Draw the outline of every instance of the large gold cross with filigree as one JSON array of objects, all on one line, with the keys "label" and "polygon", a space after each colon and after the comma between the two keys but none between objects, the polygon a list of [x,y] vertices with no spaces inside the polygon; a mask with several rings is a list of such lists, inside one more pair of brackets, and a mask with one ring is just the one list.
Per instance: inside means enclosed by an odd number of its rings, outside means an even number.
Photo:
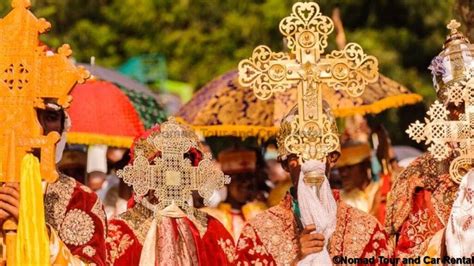
[{"label": "large gold cross with filigree", "polygon": [[466,73],[468,78],[465,80],[455,82],[448,87],[446,91],[447,101],[458,106],[464,103],[464,107],[465,113],[460,115],[458,120],[448,120],[449,112],[445,106],[438,101],[433,104],[427,113],[429,118],[425,118],[425,123],[422,123],[418,120],[410,125],[406,132],[408,133],[411,138],[418,142],[424,141],[431,146],[427,149],[436,159],[441,160],[447,158],[452,152],[457,158],[450,164],[450,176],[454,181],[459,183],[464,175],[474,164],[474,75],[471,73]]},{"label": "large gold cross with filigree", "polygon": [[252,87],[257,97],[263,100],[269,99],[274,92],[284,91],[294,86],[298,86],[298,118],[292,126],[292,132],[285,141],[286,148],[292,153],[299,155],[303,160],[312,159],[324,159],[326,155],[339,147],[339,137],[327,130],[329,118],[323,111],[322,86],[328,86],[336,90],[344,90],[351,96],[356,97],[361,95],[368,83],[376,81],[378,77],[378,62],[375,57],[366,55],[358,44],[350,43],[341,51],[334,51],[324,56],[324,50],[327,46],[327,37],[333,31],[334,25],[330,18],[321,14],[318,4],[311,2],[301,2],[293,5],[291,15],[283,19],[280,23],[280,31],[285,37],[290,53],[272,52],[268,46],[258,46],[254,50],[251,58],[239,62],[239,81],[243,86]]},{"label": "large gold cross with filigree", "polygon": [[139,197],[144,196],[150,191],[154,191],[154,195],[159,201],[156,207],[157,211],[161,210],[174,203],[189,215],[193,216],[189,203],[192,191],[197,191],[204,199],[205,205],[208,205],[209,200],[215,190],[219,189],[231,181],[229,177],[224,175],[215,165],[212,161],[210,153],[203,153],[204,157],[197,166],[193,166],[191,160],[185,157],[186,153],[193,149],[199,150],[197,138],[193,132],[186,130],[171,117],[167,122],[161,124],[159,134],[147,140],[161,156],[155,157],[151,163],[140,150],[135,151],[136,155],[132,165],[126,166],[123,170],[119,170],[117,174],[128,184],[133,186],[134,191]]},{"label": "large gold cross with filigree", "polygon": [[0,182],[18,182],[20,175],[20,164],[25,154],[37,149],[41,154],[41,173],[43,179],[52,182],[58,177],[55,164],[55,145],[60,136],[57,132],[50,132],[46,137],[38,121],[35,109],[45,109],[45,100],[52,100],[60,107],[67,108],[71,100],[69,93],[77,82],[82,82],[90,75],[83,69],[77,68],[69,58],[72,52],[67,44],[58,49],[58,53],[47,51],[45,46],[40,45],[39,36],[50,28],[50,23],[43,19],[38,19],[29,11],[30,5],[30,0],[12,0],[12,11],[0,20],[0,164]]}]

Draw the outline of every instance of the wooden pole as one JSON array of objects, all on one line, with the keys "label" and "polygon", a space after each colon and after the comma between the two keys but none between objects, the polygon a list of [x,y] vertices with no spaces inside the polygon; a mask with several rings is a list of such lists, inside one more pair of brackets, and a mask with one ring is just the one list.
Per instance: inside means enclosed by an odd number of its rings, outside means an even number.
[{"label": "wooden pole", "polygon": [[[6,265],[10,266],[12,265],[16,265],[16,245],[17,229],[18,225],[16,220],[12,216],[3,222],[2,229],[5,237],[4,242],[6,250],[4,251],[6,256]],[[13,130],[8,133],[7,142],[8,147],[7,150],[7,168],[6,170],[7,176],[4,178],[6,182],[19,182],[19,178],[16,167],[17,156],[16,147],[16,138],[15,133]]]},{"label": "wooden pole", "polygon": [[4,233],[5,238],[6,254],[6,265],[10,266],[12,265],[16,265],[16,248],[17,226],[17,222],[12,218],[8,218],[3,224],[2,229]]}]

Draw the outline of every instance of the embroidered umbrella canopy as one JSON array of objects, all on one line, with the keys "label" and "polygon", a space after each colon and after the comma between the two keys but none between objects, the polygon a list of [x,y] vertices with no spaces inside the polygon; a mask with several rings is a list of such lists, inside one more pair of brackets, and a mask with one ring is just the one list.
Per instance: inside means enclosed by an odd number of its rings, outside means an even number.
[{"label": "embroidered umbrella canopy", "polygon": [[168,116],[166,111],[162,104],[157,102],[156,98],[135,90],[122,87],[120,88],[129,98],[134,106],[140,117],[144,125],[145,129],[150,129],[156,124],[160,124],[166,121]]},{"label": "embroidered umbrella canopy", "polygon": [[[291,89],[283,93],[274,94],[272,98],[266,101],[261,101],[256,98],[252,89],[243,87],[238,83],[238,73],[235,69],[213,80],[198,91],[189,102],[180,109],[176,116],[185,122],[191,125],[205,136],[221,136],[256,137],[261,140],[265,140],[275,135],[282,117],[296,104],[296,89]],[[323,97],[329,104],[336,117],[346,117],[355,115],[376,114],[386,109],[416,103],[423,99],[420,95],[413,93],[403,86],[381,74],[377,82],[369,84],[362,96],[357,98],[352,98],[342,91],[335,92],[329,88],[323,89]]]},{"label": "embroidered umbrella canopy", "polygon": [[68,111],[71,118],[72,126],[70,131],[67,135],[68,142],[74,144],[84,144],[88,145],[97,144],[104,144],[109,146],[129,148],[133,141],[134,137],[143,133],[145,129],[138,113],[129,97],[118,87],[112,83],[104,81],[92,80],[82,84],[76,85],[72,92],[73,101]]}]

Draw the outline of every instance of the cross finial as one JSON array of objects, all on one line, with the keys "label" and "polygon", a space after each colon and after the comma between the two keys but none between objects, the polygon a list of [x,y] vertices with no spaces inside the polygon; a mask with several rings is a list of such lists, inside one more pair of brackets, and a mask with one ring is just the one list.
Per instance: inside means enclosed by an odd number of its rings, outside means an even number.
[{"label": "cross finial", "polygon": [[454,34],[458,32],[458,28],[462,25],[459,22],[454,19],[452,19],[447,26],[447,29],[451,30],[451,34]]},{"label": "cross finial", "polygon": [[360,46],[354,43],[347,44],[342,51],[333,51],[329,53],[323,53],[328,44],[327,38],[334,28],[334,24],[330,18],[321,14],[318,4],[311,2],[298,2],[293,5],[292,13],[280,21],[280,31],[286,38],[289,53],[281,53],[272,52],[270,48],[262,45],[255,48],[251,58],[239,62],[239,83],[245,87],[252,87],[257,98],[264,100],[269,99],[274,93],[297,87],[298,113],[295,122],[291,124],[288,135],[283,142],[286,150],[305,160],[310,159],[322,160],[331,152],[336,150],[339,146],[339,140],[330,125],[333,119],[323,108],[322,88],[327,87],[344,91],[354,98],[360,96],[368,83],[378,80],[378,62],[376,58],[365,54]]},{"label": "cross finial", "polygon": [[452,120],[448,117],[449,112],[443,103],[437,101],[432,105],[427,113],[428,117],[424,123],[417,121],[409,126],[407,132],[411,138],[418,142],[425,141],[425,143],[430,145],[428,149],[435,159],[442,160],[448,158],[450,154],[456,154],[456,158],[451,162],[449,170],[451,179],[456,183],[460,183],[464,174],[464,169],[471,169],[474,164],[474,132],[471,117],[474,116],[473,100],[474,90],[474,77],[468,76],[466,80],[456,82],[451,84],[447,89],[446,94],[447,98],[446,102],[453,103],[458,106],[462,101],[465,105],[464,112],[457,120]]},{"label": "cross finial", "polygon": [[[54,159],[55,144],[61,137],[55,132],[44,135],[35,113],[35,108],[44,109],[47,99],[52,99],[63,108],[67,108],[71,100],[70,92],[77,82],[82,82],[87,76],[87,72],[75,66],[69,59],[71,52],[68,46],[64,46],[55,53],[46,51],[39,40],[39,36],[51,26],[45,19],[38,19],[33,13],[28,10],[31,5],[30,0],[10,0],[12,10],[5,16],[1,18],[0,31],[2,35],[0,39],[0,47],[2,47],[0,62],[0,81],[0,117],[2,117],[2,124],[0,128],[0,154],[6,154],[13,148],[17,156],[3,156],[0,160],[3,167],[0,171],[0,181],[19,181],[19,174],[10,175],[11,172],[20,173],[21,163],[22,158],[33,150],[39,150],[41,154],[41,177],[48,182],[54,182],[58,176]],[[11,129],[15,132],[14,141],[8,141]]]},{"label": "cross finial", "polygon": [[12,0],[11,4],[12,8],[27,8],[31,7],[31,3],[30,0]]},{"label": "cross finial", "polygon": [[[187,202],[193,191],[197,191],[204,200],[204,204],[208,205],[211,197],[214,191],[219,189],[230,182],[230,178],[224,175],[215,165],[211,160],[212,156],[203,152],[199,149],[197,136],[187,127],[178,123],[174,118],[170,118],[167,122],[161,124],[159,129],[155,127],[150,134],[144,141],[151,145],[151,148],[154,154],[159,154],[161,155],[153,159],[145,157],[148,147],[135,144],[136,154],[132,164],[125,167],[116,174],[123,179],[125,183],[132,186],[135,194],[140,197],[145,196],[149,191],[153,191],[156,198],[160,199],[159,203],[152,207],[158,210],[162,210],[171,205],[177,205],[188,215],[193,216],[193,210]],[[204,155],[202,160],[196,165],[184,155],[192,153],[192,149],[196,152]]]}]

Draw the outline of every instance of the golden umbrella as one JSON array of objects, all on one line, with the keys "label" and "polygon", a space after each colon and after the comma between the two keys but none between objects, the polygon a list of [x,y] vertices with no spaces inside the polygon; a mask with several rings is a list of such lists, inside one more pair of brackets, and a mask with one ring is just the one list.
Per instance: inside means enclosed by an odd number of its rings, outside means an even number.
[{"label": "golden umbrella", "polygon": [[[192,126],[205,137],[220,136],[256,137],[260,140],[266,140],[276,134],[280,120],[296,103],[296,89],[291,89],[283,93],[274,94],[270,100],[262,101],[256,98],[252,89],[241,86],[238,81],[238,70],[232,70],[213,80],[199,90],[187,104],[182,107],[176,115],[180,120]],[[344,117],[356,115],[375,114],[387,109],[417,103],[423,99],[420,95],[413,93],[405,87],[381,74],[379,80],[369,85],[361,97],[353,98],[341,91],[335,92],[327,88],[323,89],[323,97],[329,104],[336,117]]]}]

